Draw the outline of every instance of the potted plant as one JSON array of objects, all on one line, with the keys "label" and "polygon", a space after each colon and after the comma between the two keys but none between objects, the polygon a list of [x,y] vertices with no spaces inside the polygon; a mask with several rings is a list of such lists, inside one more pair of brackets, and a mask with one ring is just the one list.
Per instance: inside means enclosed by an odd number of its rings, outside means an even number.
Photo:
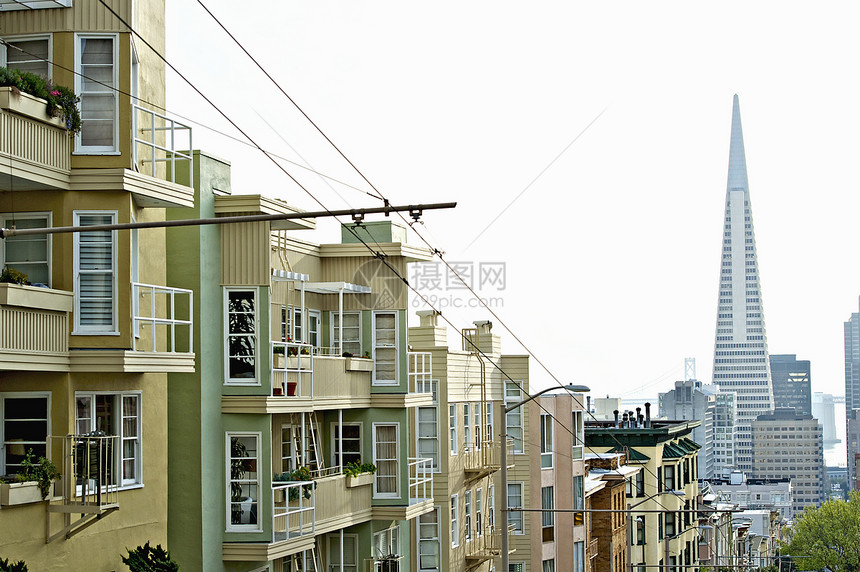
[{"label": "potted plant", "polygon": [[60,477],[60,472],[52,462],[44,457],[40,457],[35,462],[33,449],[29,449],[21,463],[21,469],[14,478],[14,481],[0,484],[0,505],[11,506],[41,501],[47,499],[51,495],[53,481]]},{"label": "potted plant", "polygon": [[6,283],[22,285],[30,285],[27,274],[6,266],[0,274],[0,283]]},{"label": "potted plant", "polygon": [[[14,69],[0,67],[0,87],[8,88],[10,92],[20,100],[23,93],[28,95],[24,96],[30,100],[29,106],[40,100],[44,100],[45,109],[44,113],[49,118],[57,118],[57,120],[47,118],[48,122],[55,121],[58,126],[63,125],[71,136],[81,131],[82,123],[78,106],[80,99],[72,90],[63,86],[57,86],[35,74]],[[16,107],[16,112],[25,110]],[[44,114],[40,120],[46,121]],[[40,98],[35,100],[31,98]]]},{"label": "potted plant", "polygon": [[[300,467],[293,471],[284,472],[273,476],[273,482],[287,483],[292,482],[312,481],[313,479],[309,467]],[[300,488],[305,499],[311,499],[311,490],[317,486],[315,482],[311,485],[304,485]],[[289,501],[294,501],[299,499],[299,487],[292,487],[288,489],[289,491]],[[275,497],[275,502],[284,502],[282,489],[279,495]]]},{"label": "potted plant", "polygon": [[343,472],[347,477],[346,482],[346,486],[350,488],[367,485],[373,483],[373,476],[377,469],[375,465],[371,463],[362,463],[358,461],[346,463]]}]

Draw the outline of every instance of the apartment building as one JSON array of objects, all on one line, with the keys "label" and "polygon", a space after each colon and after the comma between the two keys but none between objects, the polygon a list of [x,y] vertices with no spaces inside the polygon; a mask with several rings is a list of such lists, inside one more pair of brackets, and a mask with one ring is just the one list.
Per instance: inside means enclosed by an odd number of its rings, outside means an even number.
[{"label": "apartment building", "polygon": [[740,471],[733,471],[727,479],[711,479],[707,482],[709,491],[719,500],[735,504],[742,510],[757,510],[764,509],[776,511],[782,520],[791,520],[795,517],[793,502],[792,482],[790,477],[778,478],[750,478],[744,473]]},{"label": "apartment building", "polygon": [[[199,302],[193,308],[201,330],[196,342],[197,370],[191,374],[171,374],[169,539],[171,551],[184,568],[207,570],[318,570],[375,572],[397,570],[411,559],[411,522],[434,511],[431,471],[437,460],[409,458],[415,436],[409,422],[411,409],[434,406],[429,355],[408,353],[406,320],[407,292],[397,275],[406,275],[407,263],[429,259],[428,251],[405,244],[405,228],[389,221],[343,226],[342,243],[318,245],[294,236],[315,226],[311,219],[297,219],[169,229],[168,275],[194,292]],[[232,194],[228,163],[195,151],[195,215],[203,218],[248,215],[301,214],[295,207],[270,197]],[[372,232],[375,247],[385,255],[385,262],[375,257],[358,238]],[[350,463],[375,465],[375,473],[352,474]]]},{"label": "apartment building", "polygon": [[626,412],[616,416],[615,421],[585,421],[585,442],[590,452],[600,455],[607,453],[627,453],[629,464],[643,468],[634,476],[628,491],[627,508],[633,521],[644,525],[636,530],[630,564],[640,572],[645,572],[649,566],[668,566],[670,570],[681,570],[680,566],[694,566],[698,564],[697,538],[698,526],[696,514],[699,490],[697,478],[697,457],[700,446],[689,438],[699,424],[699,420],[681,421],[651,420],[650,405],[646,404],[645,414]]},{"label": "apartment building", "polygon": [[[163,137],[148,139],[143,127],[172,128],[187,135],[190,131],[156,114],[165,101],[164,64],[97,0],[5,3],[2,18],[3,60],[9,68],[25,70],[75,90],[81,99],[82,130],[71,137],[62,119],[47,115],[45,101],[9,88],[0,88],[0,226],[20,230],[47,227],[85,227],[77,232],[10,236],[0,239],[0,266],[26,274],[30,285],[0,283],[0,474],[19,474],[28,452],[50,458],[61,472],[45,502],[35,483],[0,484],[0,555],[27,563],[30,570],[118,570],[126,547],[167,542],[168,373],[194,371],[193,320],[180,309],[192,305],[192,294],[169,284],[164,264],[166,249],[165,230],[85,230],[88,226],[163,220],[165,207],[187,212],[193,204],[192,188],[174,181],[168,163],[188,160]],[[164,1],[119,0],[111,4],[124,20],[137,22],[138,31],[158,49],[164,48]]]},{"label": "apartment building", "polygon": [[[500,480],[502,409],[506,402],[522,400],[528,391],[528,355],[502,355],[499,335],[492,332],[492,323],[487,321],[474,322],[474,327],[461,330],[454,347],[449,347],[446,325],[439,323],[439,314],[432,310],[418,311],[419,325],[409,328],[409,345],[419,355],[428,354],[432,359],[431,380],[435,401],[431,407],[419,407],[412,410],[416,439],[412,445],[417,456],[434,458],[433,472],[434,510],[420,517],[415,524],[413,538],[418,547],[413,552],[412,569],[424,572],[486,571],[500,569],[501,544],[502,540],[498,509],[504,501]],[[507,415],[509,459],[525,457],[524,441],[529,427],[528,421],[518,409]],[[528,479],[512,469],[509,473],[508,496],[514,506],[523,506],[523,500],[528,498]],[[520,511],[509,515],[514,527],[511,538],[515,542],[527,534],[528,516]],[[511,558],[519,561],[520,552]]]},{"label": "apartment building", "polygon": [[[644,555],[634,555],[627,542],[628,534],[640,536],[644,534],[642,521],[638,520],[634,522],[630,514],[626,512],[626,496],[631,484],[642,469],[628,464],[626,453],[606,453],[599,455],[586,453],[585,506],[585,518],[587,533],[586,555],[588,572],[597,572],[601,571],[620,572],[631,569],[629,563],[632,558],[644,559]],[[575,561],[574,570],[579,565]]]},{"label": "apartment building", "polygon": [[[588,559],[586,553],[587,532],[584,513],[568,512],[572,510],[585,509],[585,482],[584,394],[563,392],[539,396],[528,407],[529,427],[534,429],[528,433],[528,446],[532,451],[539,450],[540,454],[517,459],[515,465],[529,464],[531,497],[526,505],[533,509],[541,509],[540,513],[534,511],[529,532],[532,570],[550,572],[570,569],[576,572],[585,572]],[[609,505],[617,501],[617,493],[614,502],[610,491],[614,487],[607,476],[606,489],[598,495],[600,502]],[[603,556],[608,564],[612,556],[604,551]],[[510,561],[519,560],[518,554],[513,554]],[[620,482],[622,500],[624,483]],[[608,532],[614,532],[616,527],[609,527]],[[551,512],[557,509],[566,512]]]}]

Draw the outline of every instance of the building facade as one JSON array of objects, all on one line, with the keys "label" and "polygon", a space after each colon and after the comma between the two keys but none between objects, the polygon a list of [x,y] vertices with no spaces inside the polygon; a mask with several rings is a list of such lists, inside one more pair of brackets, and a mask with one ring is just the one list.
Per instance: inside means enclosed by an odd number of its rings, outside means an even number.
[{"label": "building facade", "polygon": [[751,422],[759,415],[773,410],[773,397],[761,287],[739,107],[737,95],[734,95],[728,175],[724,217],[719,294],[714,356],[713,382],[723,390],[736,392],[737,417],[736,422],[735,462],[738,469],[752,470],[752,455]]},{"label": "building facade", "polygon": [[860,426],[851,427],[851,420],[856,418],[855,409],[860,409],[860,313],[854,312],[844,324],[845,391],[846,425],[846,434],[848,438],[847,457],[848,477],[852,489],[860,489],[858,482],[856,456],[860,450],[851,438],[852,430],[854,434],[860,433]]},{"label": "building facade", "polygon": [[777,511],[782,521],[791,520],[795,517],[794,509],[791,478],[750,478],[740,471],[733,471],[727,479],[714,478],[708,480],[709,490],[719,501],[733,504],[742,510],[770,510]]},{"label": "building facade", "polygon": [[696,514],[699,491],[697,476],[697,459],[700,446],[689,438],[699,421],[674,421],[652,420],[646,407],[646,415],[638,416],[632,412],[615,421],[586,421],[586,445],[589,451],[598,455],[606,453],[627,453],[629,465],[641,467],[641,471],[635,475],[628,490],[627,508],[633,521],[644,525],[636,530],[630,564],[637,570],[643,572],[654,566],[698,566],[698,523]]},{"label": "building facade", "polygon": [[820,392],[814,392],[812,398],[812,415],[822,424],[825,447],[838,443],[840,441],[837,436],[836,427],[835,399],[833,395]]},{"label": "building facade", "polygon": [[[27,455],[50,458],[61,472],[44,502],[36,483],[0,484],[0,554],[12,560],[25,560],[30,570],[121,570],[126,548],[167,543],[168,461],[168,373],[194,371],[193,320],[181,308],[191,303],[191,294],[170,284],[165,269],[166,242],[164,229],[85,229],[90,226],[163,221],[166,206],[189,212],[194,200],[191,188],[175,181],[163,162],[167,156],[188,162],[161,137],[146,141],[141,126],[184,128],[156,114],[165,104],[164,63],[149,50],[143,49],[129,28],[96,0],[68,2],[25,2],[3,6],[1,54],[7,67],[27,71],[74,90],[81,98],[82,131],[71,136],[63,119],[47,115],[45,101],[8,87],[0,89],[0,226],[19,230],[49,227],[80,227],[77,232],[4,237],[0,242],[0,267],[24,273],[30,285],[0,283],[0,474],[13,475],[22,471]],[[164,2],[121,0],[112,5],[123,20],[136,22],[140,33],[158,50],[164,50]],[[170,298],[179,305],[172,313]]]},{"label": "building facade", "polygon": [[735,441],[737,409],[735,392],[721,390],[717,385],[710,385],[706,386],[714,391],[715,399],[714,432],[714,466],[712,476],[728,475],[735,468]]},{"label": "building facade", "polygon": [[774,403],[776,408],[792,407],[796,409],[798,413],[812,416],[811,365],[809,360],[797,360],[796,354],[770,354],[770,362],[774,396]]},{"label": "building facade", "polygon": [[791,479],[793,510],[796,515],[807,505],[820,506],[825,500],[825,478],[823,452],[823,438],[821,426],[811,415],[800,415],[792,408],[778,408],[773,413],[759,416],[753,423],[753,454],[754,464],[753,477],[759,479]]},{"label": "building facade", "polygon": [[660,393],[658,397],[658,411],[661,418],[672,420],[700,420],[701,424],[693,430],[692,440],[701,446],[698,455],[698,479],[704,479],[714,475],[716,405],[717,397],[715,392],[709,390],[712,386],[708,385],[704,386],[698,380],[675,381],[675,389],[665,393]]}]

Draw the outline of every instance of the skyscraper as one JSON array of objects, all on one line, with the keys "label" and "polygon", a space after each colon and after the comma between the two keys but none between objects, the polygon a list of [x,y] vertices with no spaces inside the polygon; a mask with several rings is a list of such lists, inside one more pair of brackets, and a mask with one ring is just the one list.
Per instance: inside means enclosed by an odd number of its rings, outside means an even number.
[{"label": "skyscraper", "polygon": [[775,407],[781,408],[788,407],[794,407],[798,414],[812,414],[811,373],[811,364],[809,360],[798,360],[795,354],[773,354],[769,356],[770,362]]},{"label": "skyscraper", "polygon": [[854,415],[853,410],[860,408],[860,313],[855,312],[844,324],[845,385],[845,399],[847,431],[847,451],[849,475],[853,489],[858,489],[858,484],[856,471],[855,454],[860,452],[856,450],[856,441],[852,442],[851,436],[860,433],[860,416]]},{"label": "skyscraper", "polygon": [[759,275],[738,98],[735,94],[733,104],[728,176],[725,208],[717,321],[715,341],[713,380],[722,389],[737,392],[737,424],[735,457],[738,468],[749,471],[752,467],[751,448],[751,422],[759,415],[771,412],[774,407]]}]

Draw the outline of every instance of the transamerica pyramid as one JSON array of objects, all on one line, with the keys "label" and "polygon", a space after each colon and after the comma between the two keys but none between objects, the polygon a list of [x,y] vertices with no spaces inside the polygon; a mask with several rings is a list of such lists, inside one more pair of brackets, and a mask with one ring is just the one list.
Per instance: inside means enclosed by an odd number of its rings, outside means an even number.
[{"label": "transamerica pyramid", "polygon": [[724,220],[717,322],[715,340],[713,382],[723,391],[736,393],[737,414],[734,441],[734,465],[741,470],[750,471],[752,467],[751,421],[759,415],[773,411],[773,394],[768,354],[767,340],[750,196],[738,98],[735,94],[733,103],[728,176]]}]

